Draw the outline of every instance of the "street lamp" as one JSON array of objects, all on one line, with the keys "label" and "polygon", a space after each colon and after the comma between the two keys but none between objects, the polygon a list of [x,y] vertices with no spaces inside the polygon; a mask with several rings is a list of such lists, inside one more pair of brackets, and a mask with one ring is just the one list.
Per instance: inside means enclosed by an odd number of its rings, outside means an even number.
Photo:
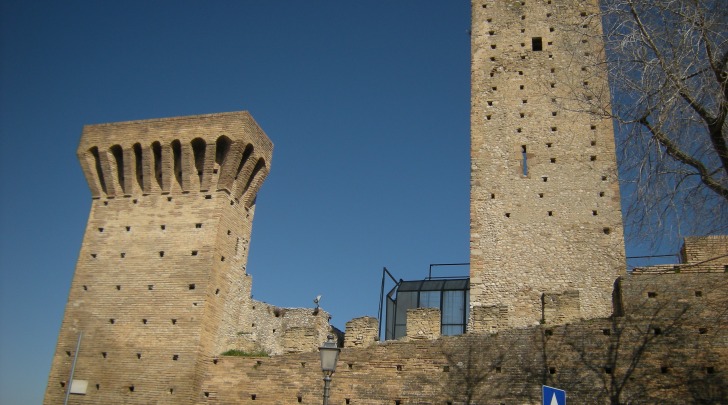
[{"label": "street lamp", "polygon": [[337,347],[334,336],[330,334],[327,338],[327,341],[319,348],[320,354],[322,372],[324,373],[324,382],[323,405],[328,405],[329,393],[331,378],[331,376],[335,371],[339,355],[341,349]]}]

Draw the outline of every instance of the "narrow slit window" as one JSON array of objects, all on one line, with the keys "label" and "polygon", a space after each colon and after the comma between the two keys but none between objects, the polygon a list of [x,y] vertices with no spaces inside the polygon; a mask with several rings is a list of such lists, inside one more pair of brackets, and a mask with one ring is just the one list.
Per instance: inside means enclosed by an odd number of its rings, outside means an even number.
[{"label": "narrow slit window", "polygon": [[528,176],[528,171],[527,152],[526,145],[522,145],[521,147],[522,163],[522,173],[523,177]]},{"label": "narrow slit window", "polygon": [[535,51],[542,51],[543,49],[543,42],[541,37],[533,37],[532,40],[532,50]]}]

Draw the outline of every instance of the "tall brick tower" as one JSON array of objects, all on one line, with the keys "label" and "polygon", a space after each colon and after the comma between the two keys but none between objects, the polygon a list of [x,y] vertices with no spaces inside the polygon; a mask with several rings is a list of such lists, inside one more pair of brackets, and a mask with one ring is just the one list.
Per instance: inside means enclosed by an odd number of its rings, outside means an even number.
[{"label": "tall brick tower", "polygon": [[187,404],[202,398],[201,384],[216,355],[230,347],[250,298],[250,277],[246,274],[247,248],[250,239],[256,193],[267,175],[272,155],[272,143],[247,112],[229,113],[85,126],[78,150],[78,156],[91,191],[93,201],[52,365],[44,403],[62,404],[79,334],[83,333],[73,379],[91,395],[74,395],[72,403]]},{"label": "tall brick tower", "polygon": [[486,331],[544,323],[564,323],[575,319],[608,316],[611,312],[611,294],[616,277],[625,272],[623,236],[612,121],[578,110],[608,108],[609,96],[605,72],[589,62],[602,47],[597,0],[472,0],[471,187],[471,299],[470,331]]}]

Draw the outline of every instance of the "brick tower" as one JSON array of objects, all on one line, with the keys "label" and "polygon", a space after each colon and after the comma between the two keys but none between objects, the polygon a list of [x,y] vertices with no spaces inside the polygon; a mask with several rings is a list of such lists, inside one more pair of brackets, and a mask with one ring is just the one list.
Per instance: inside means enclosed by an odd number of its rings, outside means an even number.
[{"label": "brick tower", "polygon": [[247,112],[229,113],[85,126],[78,150],[78,156],[91,191],[93,201],[53,361],[45,397],[45,404],[62,404],[79,334],[83,333],[74,376],[79,388],[85,383],[88,395],[72,395],[73,403],[188,404],[202,398],[201,385],[215,356],[231,346],[250,299],[250,277],[246,274],[247,248],[250,239],[256,193],[267,175],[272,155],[272,143]]},{"label": "brick tower", "polygon": [[613,130],[611,121],[583,111],[610,107],[605,71],[588,62],[603,50],[597,0],[473,0],[472,4],[471,71],[471,300],[470,331],[488,331],[544,323],[565,323],[581,318],[608,316],[611,312],[611,295],[615,278],[626,271]]}]

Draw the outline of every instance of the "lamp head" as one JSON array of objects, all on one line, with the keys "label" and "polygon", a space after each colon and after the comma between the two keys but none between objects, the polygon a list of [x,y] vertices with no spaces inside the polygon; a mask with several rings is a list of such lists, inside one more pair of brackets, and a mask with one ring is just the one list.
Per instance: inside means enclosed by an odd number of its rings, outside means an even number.
[{"label": "lamp head", "polygon": [[341,349],[337,347],[337,343],[334,339],[334,335],[329,334],[326,342],[320,347],[319,347],[321,363],[321,367],[324,374],[329,375],[333,374],[335,371]]}]

